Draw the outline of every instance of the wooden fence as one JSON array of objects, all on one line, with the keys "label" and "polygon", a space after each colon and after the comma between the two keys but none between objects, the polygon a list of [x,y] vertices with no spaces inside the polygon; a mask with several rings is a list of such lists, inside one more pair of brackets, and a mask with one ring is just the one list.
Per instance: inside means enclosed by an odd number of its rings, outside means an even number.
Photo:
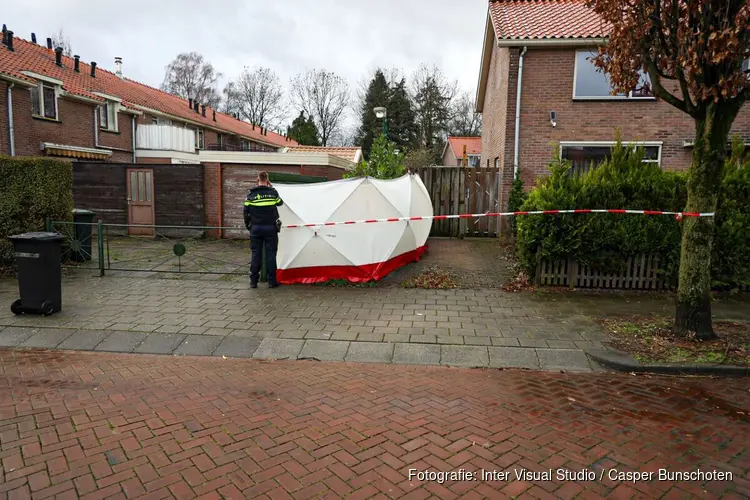
[{"label": "wooden fence", "polygon": [[566,286],[572,288],[585,288],[647,290],[665,290],[667,286],[659,272],[659,256],[642,254],[635,257],[627,257],[625,269],[617,273],[604,273],[600,271],[595,271],[585,266],[581,266],[574,260],[551,262],[542,260],[537,267],[535,281],[537,285],[558,286]]},{"label": "wooden fence", "polygon": [[[417,172],[430,194],[435,215],[452,215],[469,213],[476,214],[500,211],[500,196],[501,174],[498,168],[472,168],[452,166],[421,167]],[[434,221],[430,236],[445,237],[497,237],[500,231],[500,218],[479,217],[474,219],[451,219]]]}]

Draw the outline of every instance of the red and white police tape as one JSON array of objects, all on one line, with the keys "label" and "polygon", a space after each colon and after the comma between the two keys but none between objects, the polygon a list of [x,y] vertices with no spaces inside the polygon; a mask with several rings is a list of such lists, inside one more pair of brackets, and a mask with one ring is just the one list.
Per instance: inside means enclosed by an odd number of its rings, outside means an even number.
[{"label": "red and white police tape", "polygon": [[470,219],[484,217],[504,217],[530,215],[584,214],[600,213],[611,214],[661,215],[668,215],[680,220],[684,217],[713,217],[715,213],[676,212],[641,210],[607,209],[576,209],[572,210],[559,210],[527,211],[472,214],[448,215],[418,216],[374,219],[313,223],[282,225],[282,228],[324,227],[330,226],[408,221],[459,219]]}]

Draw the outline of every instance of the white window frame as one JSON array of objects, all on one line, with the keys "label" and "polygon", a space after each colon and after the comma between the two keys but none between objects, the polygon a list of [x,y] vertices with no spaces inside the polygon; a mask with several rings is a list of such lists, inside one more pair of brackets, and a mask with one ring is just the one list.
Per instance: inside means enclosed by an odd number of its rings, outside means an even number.
[{"label": "white window frame", "polygon": [[[39,101],[39,113],[34,113],[33,104],[32,100],[32,116],[42,119],[60,121],[59,104],[59,99],[62,94],[62,88],[63,82],[57,79],[29,71],[23,71],[22,73],[27,76],[36,80],[37,80],[37,86],[29,90],[33,94],[35,91]],[[54,90],[55,112],[55,118],[45,116],[44,101],[44,94],[43,90],[45,86],[50,87]]]},{"label": "white window frame", "polygon": [[574,101],[600,101],[604,100],[623,101],[654,101],[656,100],[655,96],[645,97],[632,97],[633,90],[624,96],[610,95],[604,96],[576,96],[576,86],[577,82],[579,54],[584,53],[595,54],[589,49],[580,49],[575,51],[574,68],[573,82],[572,97]]},{"label": "white window frame", "polygon": [[195,133],[195,148],[200,150],[204,150],[204,132],[203,128],[197,127],[193,128],[186,125],[186,128],[192,128]]},{"label": "white window frame", "polygon": [[[39,104],[39,113],[35,113],[33,107],[33,99],[32,102],[32,115],[39,118],[59,121],[59,99],[61,92],[61,87],[55,84],[45,81],[39,81],[36,87],[32,88],[31,92],[36,94]],[[51,88],[54,92],[54,107],[55,115],[54,117],[46,116],[45,110],[44,93],[44,87]]]},{"label": "white window frame", "polygon": [[[107,101],[98,107],[99,119],[99,125],[101,130],[113,132],[119,132],[118,123],[118,103]],[[107,125],[102,125],[101,119],[103,111],[107,113]]]},{"label": "white window frame", "polygon": [[[617,141],[561,141],[559,147],[559,155],[562,160],[563,148],[566,147],[604,147],[608,146],[612,147],[616,145]],[[623,145],[631,147],[633,146],[640,147],[658,147],[658,155],[656,160],[644,159],[642,163],[655,163],[661,166],[663,147],[663,141],[622,141]]]}]

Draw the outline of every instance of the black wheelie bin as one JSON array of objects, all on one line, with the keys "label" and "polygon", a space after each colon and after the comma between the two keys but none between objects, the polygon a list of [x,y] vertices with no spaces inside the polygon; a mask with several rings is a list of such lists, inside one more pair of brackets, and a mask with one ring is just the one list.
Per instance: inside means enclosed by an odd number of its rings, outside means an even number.
[{"label": "black wheelie bin", "polygon": [[43,232],[32,232],[8,237],[14,245],[17,268],[17,277],[19,288],[20,298],[12,303],[11,309],[14,314],[41,314],[45,316],[61,311],[62,305],[62,272],[61,257],[63,237],[57,233]]}]

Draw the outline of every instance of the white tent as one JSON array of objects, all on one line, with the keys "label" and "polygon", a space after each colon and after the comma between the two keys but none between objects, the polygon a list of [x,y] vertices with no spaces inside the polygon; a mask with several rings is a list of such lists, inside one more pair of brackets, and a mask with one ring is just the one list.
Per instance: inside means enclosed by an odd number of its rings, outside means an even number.
[{"label": "white tent", "polygon": [[278,209],[283,226],[292,225],[317,224],[315,227],[285,227],[281,230],[277,260],[277,280],[281,283],[318,283],[336,279],[359,282],[381,279],[394,270],[411,262],[418,261],[424,252],[432,223],[430,218],[425,220],[327,225],[323,223],[397,218],[433,215],[432,203],[428,192],[418,175],[409,174],[397,179],[387,180],[360,178],[312,184],[273,184],[285,204]]}]

